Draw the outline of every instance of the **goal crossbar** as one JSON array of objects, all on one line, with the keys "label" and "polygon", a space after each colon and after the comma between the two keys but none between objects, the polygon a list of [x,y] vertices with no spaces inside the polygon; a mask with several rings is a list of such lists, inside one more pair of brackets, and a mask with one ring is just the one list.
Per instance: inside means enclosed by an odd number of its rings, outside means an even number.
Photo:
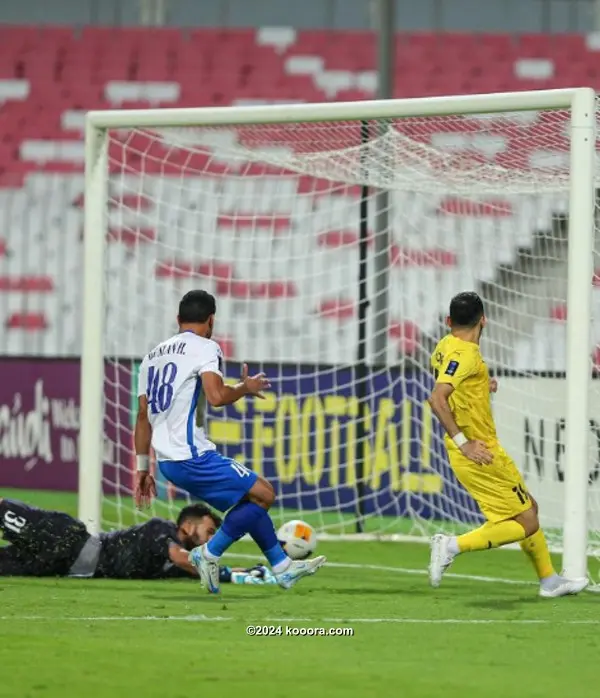
[{"label": "goal crossbar", "polygon": [[419,117],[424,116],[437,116],[534,110],[565,109],[571,108],[576,95],[587,88],[485,94],[385,100],[368,100],[357,102],[345,102],[224,107],[179,108],[89,111],[86,116],[86,123],[98,129],[149,128],[164,126],[179,127],[191,126],[267,124]]}]

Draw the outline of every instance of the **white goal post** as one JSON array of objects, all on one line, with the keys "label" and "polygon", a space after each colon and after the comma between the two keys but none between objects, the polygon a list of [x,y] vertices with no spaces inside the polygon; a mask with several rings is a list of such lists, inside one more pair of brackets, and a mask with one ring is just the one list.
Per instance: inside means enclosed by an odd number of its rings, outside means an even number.
[{"label": "white goal post", "polygon": [[[130,500],[130,481],[125,482],[123,465],[121,475],[106,474],[104,468],[106,440],[111,441],[117,453],[129,451],[132,445],[125,435],[131,428],[130,420],[123,415],[130,409],[122,399],[113,397],[119,390],[119,380],[113,376],[120,371],[119,360],[121,353],[118,344],[110,340],[106,322],[108,293],[113,291],[107,269],[108,232],[112,225],[109,216],[118,217],[121,223],[134,229],[135,242],[127,248],[127,263],[140,275],[120,292],[122,308],[113,306],[112,313],[121,313],[115,320],[124,324],[131,322],[131,315],[123,309],[129,304],[152,294],[153,277],[143,277],[153,254],[140,248],[138,227],[153,225],[158,229],[162,224],[162,215],[197,215],[195,208],[175,200],[176,182],[182,187],[188,188],[186,177],[193,175],[201,181],[203,173],[193,156],[200,153],[207,163],[204,178],[218,179],[208,194],[202,189],[203,200],[210,209],[214,205],[218,221],[225,180],[231,170],[240,181],[245,177],[269,182],[273,198],[293,224],[317,206],[317,184],[310,191],[311,203],[296,209],[301,196],[283,194],[277,187],[277,179],[292,174],[325,182],[327,195],[321,205],[333,221],[339,187],[344,187],[344,194],[349,196],[350,188],[360,187],[371,192],[385,190],[400,201],[417,201],[419,215],[429,216],[425,205],[426,199],[442,190],[486,206],[479,192],[490,192],[496,199],[504,193],[509,197],[528,196],[522,207],[536,217],[533,201],[547,202],[540,198],[564,190],[568,217],[568,245],[557,249],[553,268],[563,261],[559,258],[568,248],[566,294],[567,319],[566,324],[566,395],[560,394],[561,408],[566,422],[564,484],[564,519],[556,525],[562,529],[565,573],[573,577],[583,577],[587,571],[588,539],[588,483],[590,475],[589,427],[590,417],[591,366],[590,362],[591,342],[592,292],[591,281],[594,265],[596,150],[596,97],[593,89],[579,88],[530,92],[340,103],[165,109],[95,111],[87,113],[85,138],[86,144],[85,200],[83,256],[84,277],[82,331],[80,458],[79,475],[79,515],[91,531],[96,532],[107,524],[103,519],[103,500],[110,499],[111,507],[133,509]],[[485,137],[488,144],[491,137],[510,139],[511,118],[524,112],[534,115],[540,113],[556,114],[556,124],[566,131],[564,135],[570,142],[570,164],[561,171],[544,166],[509,169],[501,163],[478,162],[471,170],[454,166],[448,157],[447,141],[427,141],[401,133],[403,123],[452,125],[452,129],[436,129],[456,133],[462,132],[456,125],[466,124],[470,133]],[[369,491],[371,510],[384,517],[401,511],[411,519],[410,535],[422,535],[429,530],[421,525],[422,511],[415,509],[415,499],[410,499],[408,507],[399,503],[402,485],[393,488],[386,478],[394,479],[393,465],[388,465],[384,476],[376,478],[381,487],[393,489],[392,504],[381,504],[374,484]],[[517,296],[524,295],[509,282],[502,282],[502,295],[494,295],[494,302],[503,304],[500,313],[503,318],[518,318],[520,331],[529,332],[528,325],[536,321],[528,304],[526,312]],[[337,494],[338,474],[327,479],[327,500],[321,498],[319,477],[330,467],[328,460],[324,466],[307,466],[307,472],[318,473],[312,483],[318,508],[321,502],[327,501],[327,513],[347,511],[345,499]],[[311,404],[315,411],[306,418],[309,423],[306,446],[313,453],[323,424],[327,424],[327,447],[329,460],[334,447],[341,450],[338,431],[334,439],[333,433],[338,427],[337,417],[330,422],[321,421],[320,406],[314,407],[314,399]],[[254,156],[251,145],[232,145],[230,138],[213,137],[208,152],[203,134],[207,128],[218,135],[220,129],[250,129],[252,133],[265,133],[260,139],[261,147]],[[323,369],[309,361],[310,369],[299,358],[291,360],[293,367],[293,378],[300,387],[303,372],[315,377],[315,386],[325,373],[327,386],[333,381],[357,382],[353,372],[348,379],[330,367]],[[443,488],[431,496],[436,500],[431,509],[444,516],[430,515],[442,529],[448,523],[469,524],[469,517],[450,513],[457,502],[446,499]],[[156,306],[157,318],[149,319],[144,338],[145,346],[137,359],[155,343],[163,339],[158,313],[174,316],[177,312],[170,299],[162,307]],[[530,398],[537,406],[534,384],[537,374],[534,365],[518,370],[527,375],[527,388],[515,387],[522,404],[515,404],[512,410],[527,411]],[[355,133],[356,124],[373,123],[377,138],[369,142],[352,141],[347,147],[333,136],[345,131]],[[177,157],[178,175],[169,180],[169,194],[162,192],[160,181],[167,177],[155,159],[163,157],[165,164],[174,149],[187,152],[189,157]],[[127,223],[127,209],[135,206],[124,196],[124,191],[154,198],[152,212],[142,212],[138,197],[135,213],[146,223]],[[294,485],[283,478],[284,500],[295,513],[304,513],[304,495],[292,490]],[[215,168],[211,153],[218,159],[220,149],[225,163],[243,156],[253,165],[235,169]],[[249,228],[249,235],[255,235],[260,224],[275,229],[274,214],[254,214]],[[402,362],[398,374],[393,359],[387,367],[380,367],[380,371],[405,385],[408,381]],[[164,243],[164,252],[180,252],[183,257],[193,255],[194,248],[187,242]],[[403,227],[413,225],[420,226],[406,206],[398,206],[394,214]],[[516,229],[508,223],[502,227],[514,242],[508,254],[519,254],[520,246]],[[197,235],[211,235],[211,243],[218,244],[219,230],[211,227],[210,234],[205,220],[198,228]],[[465,279],[477,288],[490,283],[472,271]],[[502,135],[488,127],[485,114],[490,119],[497,117],[503,124]],[[281,126],[271,149],[265,146],[271,126]],[[493,247],[491,266],[505,278],[504,268],[494,257],[501,252]],[[315,288],[315,277],[307,264],[304,279],[306,287]],[[430,417],[423,409],[418,418],[423,429],[430,429]],[[343,330],[337,326],[331,341],[353,343],[354,333],[349,340],[340,339]],[[285,265],[283,254],[272,252],[271,266]],[[403,272],[398,281],[399,289],[408,289],[409,274]],[[136,145],[132,135],[141,135],[150,144],[147,148]],[[427,473],[438,472],[443,482],[447,475],[429,463],[427,455]],[[111,155],[111,147],[116,142],[123,156],[121,165],[117,161],[118,155]],[[549,135],[540,139],[540,149],[552,150]],[[278,364],[287,366],[289,362],[283,349],[281,356],[273,353]],[[249,305],[248,327],[258,326],[259,320],[251,315],[253,306]],[[389,530],[386,524],[369,530],[375,537]],[[410,307],[412,291],[400,290],[404,295],[404,307]],[[427,230],[433,229],[439,220],[432,215],[427,221]],[[427,368],[425,360],[418,358],[419,377]],[[241,414],[242,434],[251,419]],[[141,181],[140,190],[132,191],[130,181]],[[305,132],[310,133],[299,149],[295,147]],[[417,284],[421,283],[418,269],[410,278]],[[287,330],[281,329],[280,344],[285,345]],[[133,155],[136,163],[134,170],[130,168],[128,157]],[[123,349],[122,354],[133,360],[132,350]],[[192,276],[193,285],[202,287],[202,280]],[[406,434],[400,427],[385,434]],[[512,405],[502,406],[502,414],[509,414]],[[350,350],[340,364],[349,365]],[[428,505],[432,500],[428,493],[421,497]],[[298,222],[296,238],[305,230]],[[504,360],[503,368],[511,370],[510,360]],[[413,458],[412,445],[408,445],[409,461]],[[282,386],[292,374],[288,372],[282,378]],[[113,181],[124,183],[121,188],[111,186]],[[411,231],[412,239],[418,239],[419,231]],[[545,276],[544,284],[551,284],[552,276]],[[474,137],[471,142],[478,147],[481,140]],[[160,149],[156,151],[150,147],[159,141]],[[329,519],[324,519],[323,529],[327,531]],[[238,351],[242,360],[245,348],[241,346]],[[110,411],[106,408],[109,402],[115,402]],[[282,149],[282,132],[287,140]],[[291,397],[289,416],[294,411]],[[372,263],[367,274],[374,275]],[[182,230],[182,241],[189,231]],[[455,274],[454,278],[460,282],[461,274]],[[357,435],[355,430],[341,433]],[[501,284],[494,275],[496,288]],[[316,126],[314,133],[310,132],[311,124]],[[375,419],[375,412],[371,412],[369,419]],[[502,416],[498,413],[497,420],[502,423]],[[176,283],[168,288],[181,288]],[[112,384],[107,392],[106,381]],[[553,129],[552,133],[558,134],[560,129]],[[536,289],[541,289],[538,277]],[[151,329],[152,319],[157,327]],[[297,331],[307,333],[306,329],[301,328]],[[374,478],[375,470],[368,469]],[[526,287],[527,294],[534,287]],[[391,388],[388,395],[393,402]],[[307,262],[312,253],[307,251]],[[516,333],[514,325],[509,331]]]}]

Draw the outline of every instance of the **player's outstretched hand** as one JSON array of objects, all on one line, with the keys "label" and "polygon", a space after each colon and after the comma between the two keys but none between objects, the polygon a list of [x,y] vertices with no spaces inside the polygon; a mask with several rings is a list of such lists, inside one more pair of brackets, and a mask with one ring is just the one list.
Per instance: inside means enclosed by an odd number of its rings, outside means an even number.
[{"label": "player's outstretched hand", "polygon": [[484,465],[489,464],[493,461],[493,456],[484,443],[477,440],[470,440],[461,447],[460,449],[463,455],[475,463]]},{"label": "player's outstretched hand", "polygon": [[242,373],[242,381],[246,388],[249,394],[264,399],[265,397],[262,393],[262,391],[270,388],[270,382],[264,373],[260,373],[253,376],[248,376],[248,368],[247,364],[243,364]]},{"label": "player's outstretched hand", "polygon": [[153,498],[157,496],[155,479],[151,473],[144,471],[139,471],[136,473],[135,498],[135,503],[137,508],[139,509],[151,506]]},{"label": "player's outstretched hand", "polygon": [[498,380],[495,378],[491,378],[489,381],[489,392],[492,393],[496,393],[498,389]]}]

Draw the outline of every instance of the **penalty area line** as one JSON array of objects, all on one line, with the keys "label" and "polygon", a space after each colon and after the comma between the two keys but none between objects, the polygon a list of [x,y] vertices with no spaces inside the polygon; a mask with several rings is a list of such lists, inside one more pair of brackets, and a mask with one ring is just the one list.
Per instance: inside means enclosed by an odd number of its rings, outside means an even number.
[{"label": "penalty area line", "polygon": [[[314,618],[276,617],[252,621],[255,626],[267,623],[310,623],[316,625],[324,623],[329,624],[363,624],[436,625],[587,625],[595,626],[600,625],[600,619],[576,620],[524,619],[474,619],[440,618],[436,619],[416,618]],[[187,615],[183,616],[87,616],[59,618],[58,617],[33,616],[0,616],[0,621],[11,621],[82,622],[86,623],[97,622],[203,622],[210,623],[229,622],[248,623],[248,621],[228,616]]]}]

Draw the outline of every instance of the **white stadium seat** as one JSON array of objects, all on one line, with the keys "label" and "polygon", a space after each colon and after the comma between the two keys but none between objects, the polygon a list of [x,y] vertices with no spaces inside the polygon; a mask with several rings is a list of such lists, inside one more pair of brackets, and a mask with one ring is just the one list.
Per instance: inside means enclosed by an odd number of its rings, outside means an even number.
[{"label": "white stadium seat", "polygon": [[0,102],[8,100],[24,100],[29,96],[31,87],[29,80],[25,79],[0,79]]},{"label": "white stadium seat", "polygon": [[[142,350],[135,329],[157,306],[174,309],[156,319],[163,334],[173,329],[175,309],[182,292],[201,285],[219,296],[219,334],[232,340],[236,358],[264,358],[332,362],[353,360],[357,325],[356,312],[337,317],[319,316],[321,305],[328,301],[357,305],[359,202],[355,197],[330,193],[298,194],[298,176],[247,178],[190,177],[186,179],[130,174],[110,180],[112,203],[108,213],[109,227],[116,231],[107,247],[108,298],[107,329],[108,348],[138,355]],[[449,297],[460,290],[475,288],[482,282],[494,282],[499,265],[513,264],[520,248],[532,246],[536,230],[548,229],[557,210],[564,210],[565,200],[546,196],[522,196],[513,201],[513,216],[476,216],[464,211],[434,215],[446,195],[442,191],[431,197],[406,193],[392,194],[391,242],[398,248],[389,275],[390,315],[397,321],[414,322],[423,332],[436,334]],[[0,273],[7,275],[42,274],[53,280],[54,290],[44,293],[0,293],[1,312],[43,311],[49,326],[35,333],[12,328],[1,336],[0,349],[5,353],[22,353],[25,339],[29,349],[48,354],[76,353],[79,347],[83,176],[79,173],[31,173],[22,189],[0,189],[0,218],[6,231],[21,231],[8,237],[10,255],[0,258]],[[520,342],[520,365],[538,365],[557,371],[564,361],[564,325],[556,321],[541,321],[533,326],[534,338],[525,350]],[[26,140],[21,147],[24,158],[41,161],[82,158],[82,142]],[[289,284],[294,296],[269,300],[260,284]],[[217,262],[231,267],[232,283],[225,277],[208,273]],[[134,243],[137,230],[152,229],[157,238]],[[229,129],[218,135],[222,143],[236,143],[236,131]],[[304,342],[306,323],[316,324],[312,342]],[[369,253],[369,295],[373,294],[372,246]],[[171,276],[157,276],[157,265],[176,270]],[[255,338],[250,348],[239,343],[249,330]],[[209,143],[215,135],[199,132],[194,139]],[[396,346],[390,341],[389,357],[395,360]],[[132,205],[114,205],[130,197]],[[600,304],[594,303],[599,320]],[[368,224],[373,231],[373,213]]]}]

